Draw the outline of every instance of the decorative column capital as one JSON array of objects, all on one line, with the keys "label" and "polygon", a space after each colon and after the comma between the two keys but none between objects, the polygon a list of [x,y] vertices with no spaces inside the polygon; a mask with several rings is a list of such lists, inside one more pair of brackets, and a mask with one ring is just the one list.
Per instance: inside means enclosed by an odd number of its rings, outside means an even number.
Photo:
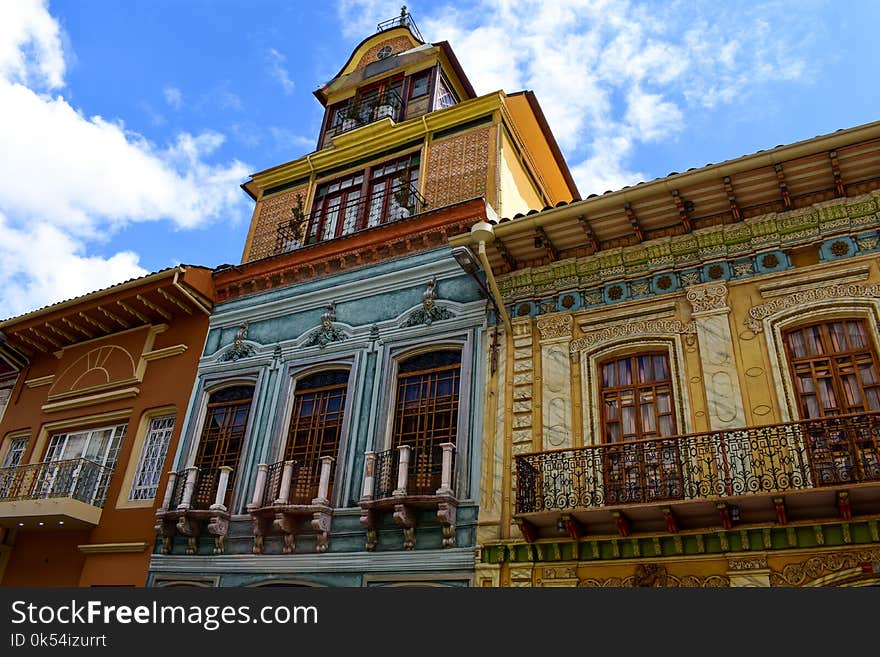
[{"label": "decorative column capital", "polygon": [[692,308],[692,316],[696,317],[703,315],[725,313],[731,311],[727,305],[728,290],[725,282],[714,282],[695,286],[687,288],[686,297]]},{"label": "decorative column capital", "polygon": [[537,319],[537,326],[541,336],[542,341],[564,338],[571,338],[572,334],[572,314],[564,313],[540,316]]}]

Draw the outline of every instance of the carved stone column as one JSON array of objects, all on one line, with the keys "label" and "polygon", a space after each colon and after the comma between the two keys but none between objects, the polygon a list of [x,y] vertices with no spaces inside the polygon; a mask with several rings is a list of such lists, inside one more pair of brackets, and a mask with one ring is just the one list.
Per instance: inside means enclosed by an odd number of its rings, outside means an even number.
[{"label": "carved stone column", "polygon": [[572,432],[571,385],[571,365],[569,351],[569,345],[572,335],[572,316],[568,312],[537,317],[537,326],[541,336],[542,374],[542,448],[547,450],[573,447]]},{"label": "carved stone column", "polygon": [[733,428],[745,426],[745,416],[740,385],[736,367],[729,318],[730,309],[727,305],[728,290],[725,282],[718,282],[694,286],[687,289],[687,299],[691,305],[698,339],[703,381],[706,394],[710,428],[716,430]]}]

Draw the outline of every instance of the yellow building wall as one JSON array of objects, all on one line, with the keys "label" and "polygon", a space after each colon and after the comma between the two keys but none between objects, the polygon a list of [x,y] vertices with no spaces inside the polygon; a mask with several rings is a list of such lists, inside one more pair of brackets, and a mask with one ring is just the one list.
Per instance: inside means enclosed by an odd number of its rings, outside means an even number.
[{"label": "yellow building wall", "polygon": [[[679,435],[790,422],[798,420],[782,338],[785,329],[835,318],[858,318],[866,320],[876,353],[880,354],[880,264],[875,253],[818,263],[818,257],[794,257],[789,269],[726,282],[722,280],[685,287],[677,292],[583,310],[541,313],[535,318],[527,300],[505,300],[513,309],[512,332],[502,334],[501,364],[488,378],[483,449],[483,479],[478,544],[528,547],[514,518],[516,499],[515,455],[600,444],[596,377],[601,360],[648,349],[668,350],[673,371]],[[663,580],[676,585],[725,586],[812,586],[821,570],[830,586],[856,576],[857,565],[872,562],[880,566],[880,517],[862,517],[864,546],[856,546],[847,522],[832,526],[827,537],[822,528],[798,527],[799,540],[789,533],[789,549],[742,557],[732,554],[562,562],[551,565],[536,559],[530,562],[478,563],[476,581],[479,586],[634,585],[632,579]],[[779,536],[769,533],[772,523],[749,539],[779,549]],[[842,536],[842,546],[825,545],[831,536]],[[634,567],[648,563],[659,567],[638,573]],[[801,550],[805,531],[814,548]],[[731,375],[721,392],[713,383]],[[564,560],[564,553],[549,557]],[[818,251],[818,242],[807,247]]]}]

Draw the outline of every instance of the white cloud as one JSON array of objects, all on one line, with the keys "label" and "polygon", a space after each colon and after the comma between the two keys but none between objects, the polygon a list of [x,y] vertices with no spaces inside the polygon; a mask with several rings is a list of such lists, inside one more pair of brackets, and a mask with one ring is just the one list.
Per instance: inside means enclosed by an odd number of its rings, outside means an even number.
[{"label": "white cloud", "polygon": [[285,66],[287,57],[272,47],[267,54],[267,58],[269,65],[269,71],[271,75],[280,85],[285,94],[290,95],[295,90],[295,85],[288,72]]},{"label": "white cloud", "polygon": [[183,105],[183,95],[181,90],[172,86],[168,86],[163,89],[163,95],[167,104],[175,110],[179,110]]},{"label": "white cloud", "polygon": [[315,138],[301,135],[289,129],[271,125],[268,129],[270,135],[274,141],[276,148],[288,151],[295,150],[298,152],[312,150],[315,146]]},{"label": "white cloud", "polygon": [[136,253],[124,251],[104,257],[89,252],[95,242],[104,242],[114,230],[130,222],[166,220],[179,228],[195,228],[219,219],[234,220],[242,216],[245,204],[237,184],[247,175],[248,166],[236,160],[216,165],[209,160],[225,138],[217,133],[179,134],[169,146],[159,146],[127,128],[121,120],[84,115],[56,90],[63,88],[65,67],[59,28],[43,2],[0,2],[0,106],[4,115],[0,125],[0,254],[0,305],[7,316],[146,273]]},{"label": "white cloud", "polygon": [[[599,193],[644,179],[645,175],[628,165],[640,144],[673,138],[685,127],[688,116],[706,108],[743,101],[776,81],[803,79],[806,69],[803,45],[810,39],[810,19],[778,4],[675,2],[660,5],[616,0],[479,0],[464,7],[437,3],[418,8],[416,18],[426,39],[449,41],[479,95],[500,89],[510,92],[525,88],[534,89],[556,138],[567,155],[582,194]],[[340,0],[337,6],[345,35],[362,38],[372,33],[378,20],[386,19],[387,5],[369,0]]]}]

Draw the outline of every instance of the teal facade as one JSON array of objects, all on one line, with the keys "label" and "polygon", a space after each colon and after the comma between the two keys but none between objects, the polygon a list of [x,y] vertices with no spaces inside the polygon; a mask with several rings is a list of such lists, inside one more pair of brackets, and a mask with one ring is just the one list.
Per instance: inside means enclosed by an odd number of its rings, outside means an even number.
[{"label": "teal facade", "polygon": [[[232,300],[215,306],[173,468],[178,472],[193,464],[210,394],[231,385],[253,384],[254,390],[241,457],[230,477],[229,527],[221,554],[215,554],[212,537],[201,535],[195,554],[186,554],[187,538],[175,535],[169,554],[163,554],[157,539],[147,585],[255,586],[262,585],[372,586],[413,584],[470,585],[473,576],[486,356],[486,300],[477,281],[461,269],[446,247]],[[368,552],[366,533],[360,522],[366,452],[390,450],[395,387],[395,364],[415,353],[448,348],[461,351],[461,374],[452,484],[458,504],[453,543],[445,548],[435,509],[418,510],[413,549],[404,549],[404,534],[388,511],[379,514],[375,548]],[[266,535],[262,554],[254,554],[254,524],[246,509],[254,494],[259,465],[280,462],[287,436],[293,392],[298,378],[330,368],[349,371],[338,457],[332,470],[332,522],[326,552],[317,552],[315,535],[302,531],[292,554],[282,554],[283,539],[276,531]],[[437,312],[425,313],[424,296],[432,280]],[[331,302],[335,313],[329,333],[321,322]]]}]

